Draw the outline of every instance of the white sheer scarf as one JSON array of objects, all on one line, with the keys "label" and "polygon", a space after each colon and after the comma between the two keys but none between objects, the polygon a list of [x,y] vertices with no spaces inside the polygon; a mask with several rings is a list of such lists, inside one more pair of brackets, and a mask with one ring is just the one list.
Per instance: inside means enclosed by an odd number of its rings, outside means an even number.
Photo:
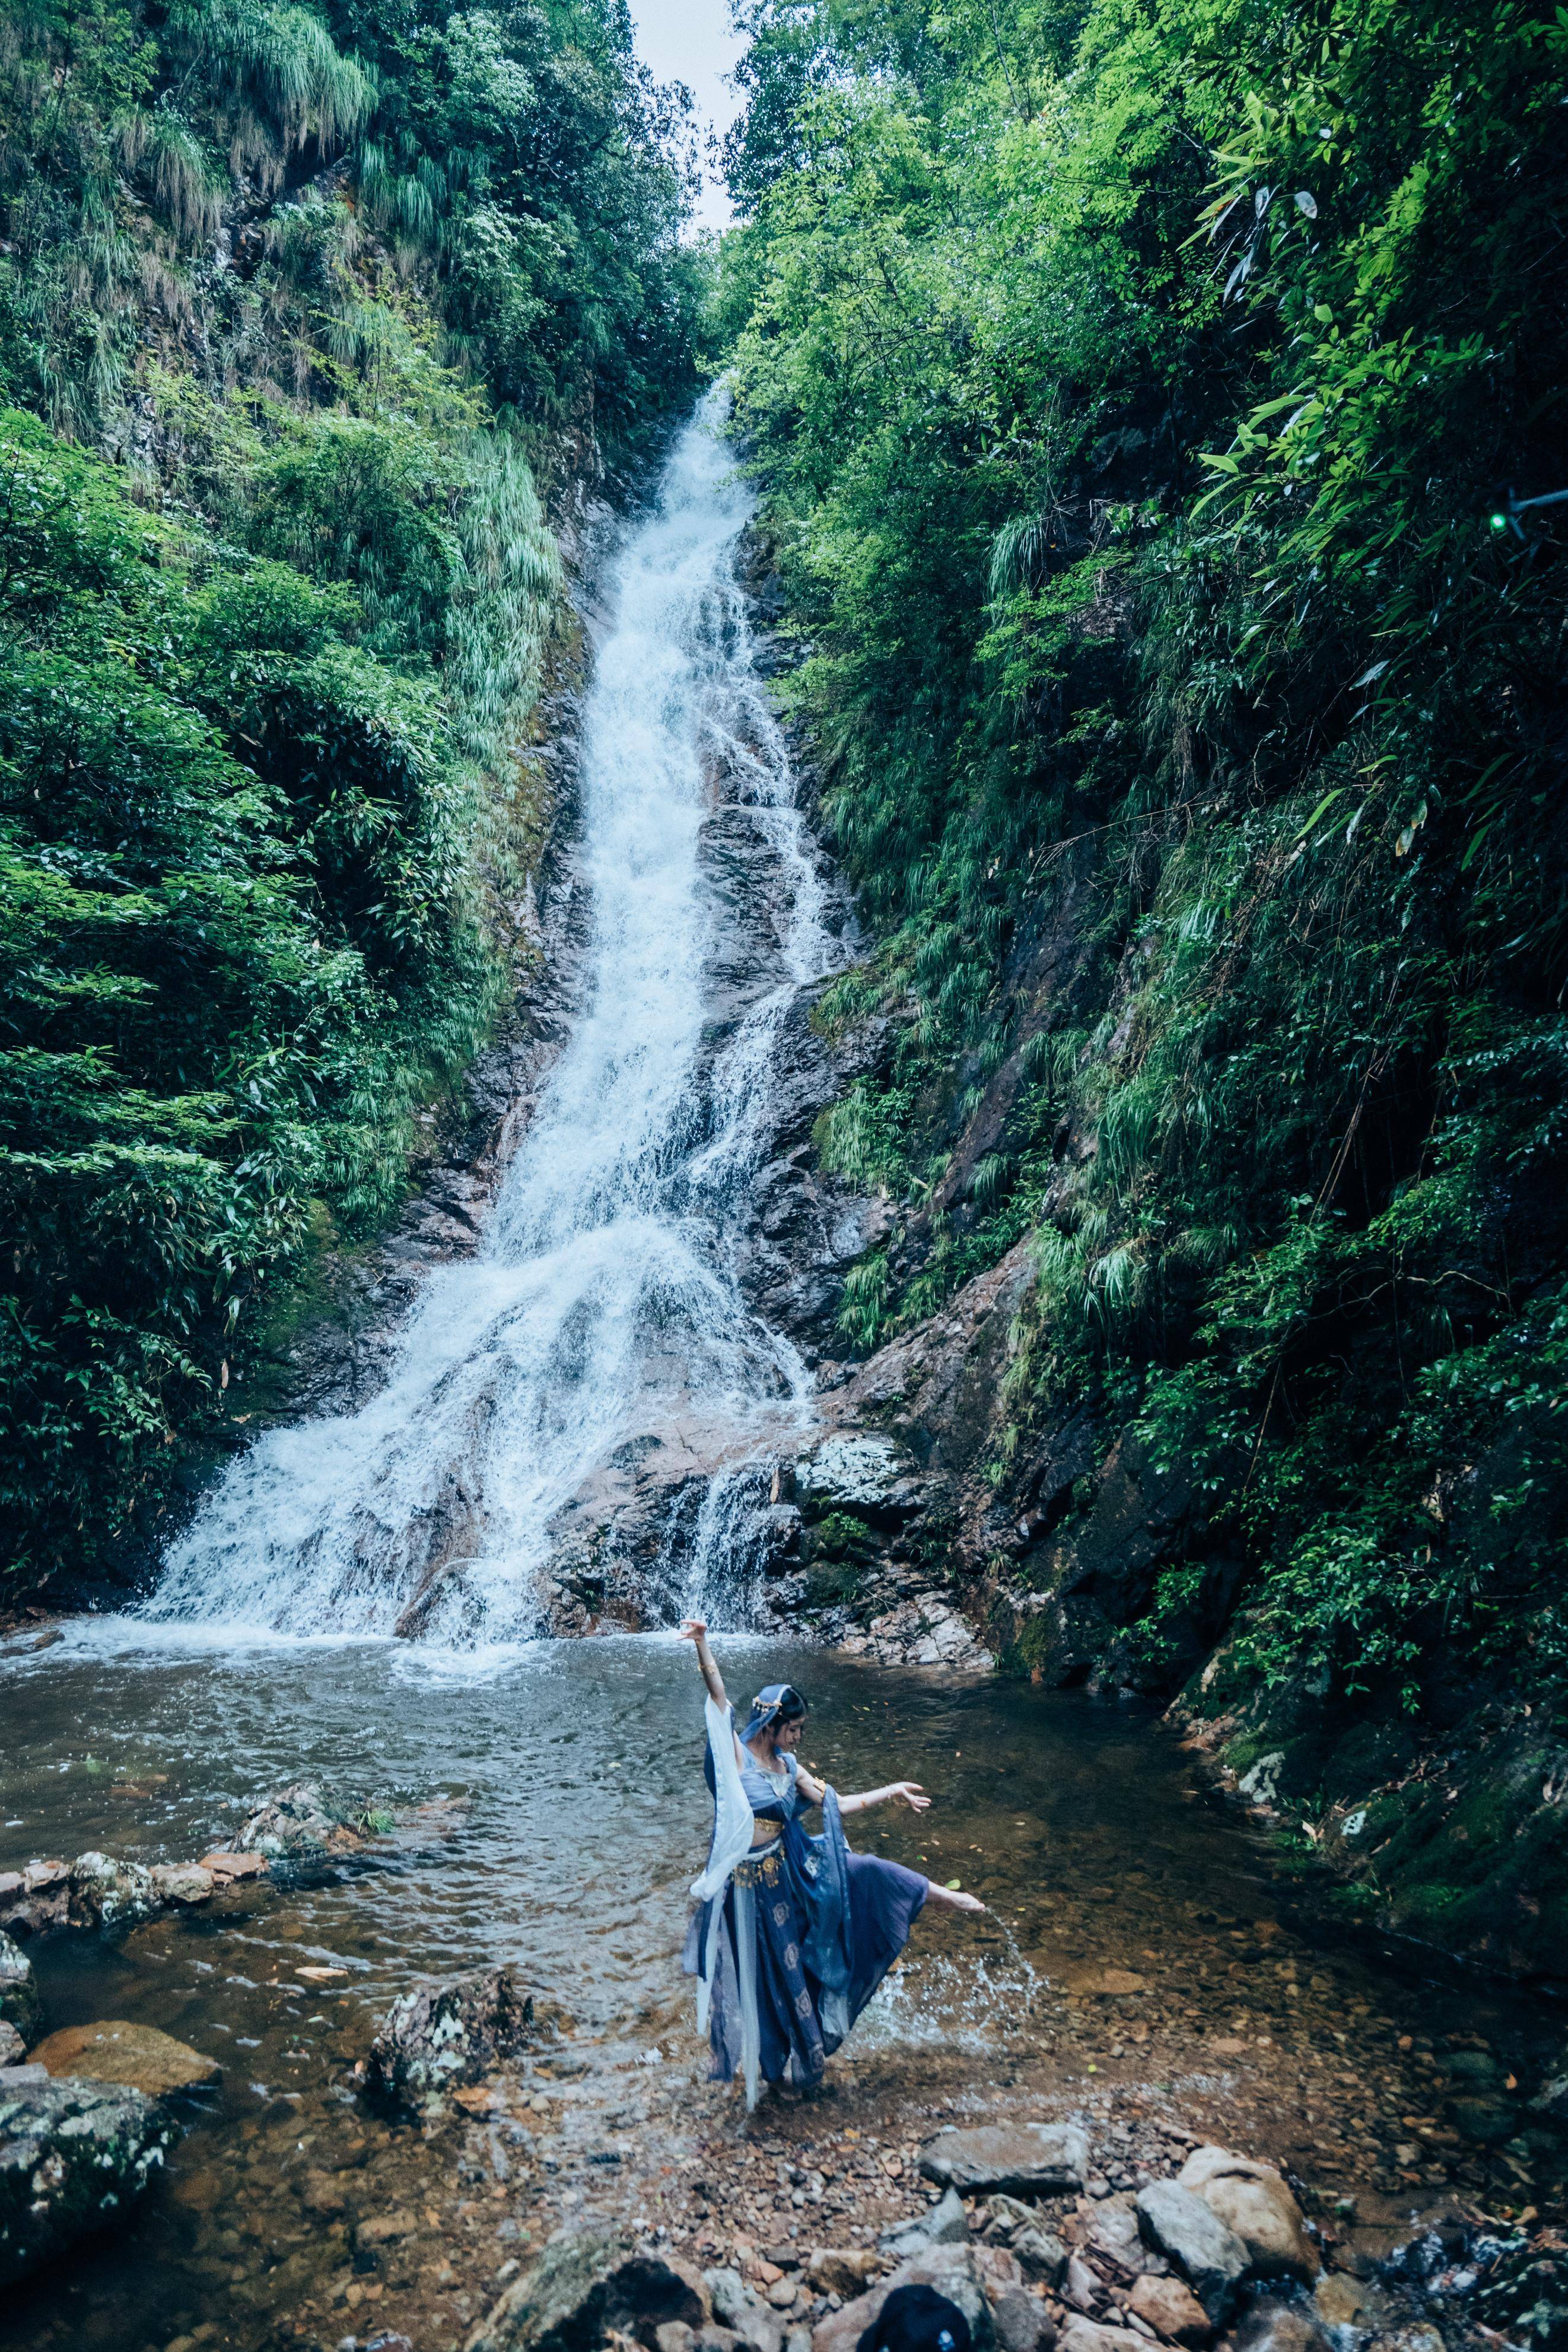
[{"label": "white sheer scarf", "polygon": [[[716,1814],[706,1869],[691,1885],[693,1898],[711,1905],[698,1983],[697,2022],[699,2034],[706,2034],[724,1928],[724,1895],[735,1868],[751,1852],[753,1811],[743,1788],[737,1756],[732,1707],[720,1707],[710,1696],[706,1703],[706,1727],[715,1776]],[[742,2031],[742,2065],[748,2110],[756,2105],[758,2092],[760,2035],[756,1987],[754,1921],[751,1913],[751,1888],[743,1885],[736,1887],[737,1948],[734,1954]]]}]

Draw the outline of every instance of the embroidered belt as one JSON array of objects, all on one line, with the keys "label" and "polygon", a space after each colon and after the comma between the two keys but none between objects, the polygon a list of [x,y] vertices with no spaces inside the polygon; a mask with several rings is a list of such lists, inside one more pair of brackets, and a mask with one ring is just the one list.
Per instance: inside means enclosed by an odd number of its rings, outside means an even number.
[{"label": "embroidered belt", "polygon": [[778,1883],[781,1869],[780,1856],[774,1852],[755,1862],[748,1861],[738,1864],[734,1870],[733,1875],[736,1882],[749,1886],[763,1883],[770,1886]]}]

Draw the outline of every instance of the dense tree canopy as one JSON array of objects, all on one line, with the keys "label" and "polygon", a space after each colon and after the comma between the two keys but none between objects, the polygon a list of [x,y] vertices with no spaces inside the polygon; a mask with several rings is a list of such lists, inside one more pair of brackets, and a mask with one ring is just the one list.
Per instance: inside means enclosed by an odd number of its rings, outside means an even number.
[{"label": "dense tree canopy", "polygon": [[1556,1683],[1568,1659],[1563,1587],[1568,1339],[1563,990],[1568,982],[1565,575],[1566,490],[1568,25],[1517,0],[755,0],[731,178],[746,223],[726,247],[722,303],[737,351],[737,405],[807,654],[790,689],[821,749],[831,825],[882,933],[875,965],[840,988],[832,1018],[879,1003],[897,1015],[893,1060],[825,1122],[829,1157],[903,1202],[903,1223],[851,1280],[845,1337],[870,1347],[1031,1234],[1036,1277],[1008,1382],[1013,1417],[992,1476],[1007,1491],[1054,1411],[1092,1397],[1105,1443],[1127,1430],[1207,1491],[1204,1540],[1147,1590],[1136,1638],[1152,1678],[1179,1675],[1238,1609],[1244,1672],[1436,1705],[1445,1657]]}]

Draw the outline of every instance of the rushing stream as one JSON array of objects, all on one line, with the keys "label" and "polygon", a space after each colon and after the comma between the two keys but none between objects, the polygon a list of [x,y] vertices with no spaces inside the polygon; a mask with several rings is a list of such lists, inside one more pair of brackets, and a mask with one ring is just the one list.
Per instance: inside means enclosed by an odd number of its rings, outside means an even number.
[{"label": "rushing stream", "polygon": [[[34,1953],[52,2028],[114,2017],[158,2026],[220,2059],[224,2070],[132,2231],[14,2297],[2,2326],[29,2352],[176,2352],[336,2343],[374,2316],[453,2351],[520,2249],[573,2212],[652,2126],[626,2088],[658,2073],[733,2135],[732,2105],[695,2086],[700,2061],[674,1958],[706,1827],[699,1689],[690,1652],[668,1637],[539,1641],[539,1590],[559,1515],[621,1452],[675,1433],[718,1471],[697,1514],[687,1593],[730,1623],[746,1461],[810,1424],[810,1378],[794,1348],[749,1312],[734,1276],[732,1237],[765,1131],[780,1024],[836,951],[782,743],[755,672],[733,554],[747,508],[709,410],[678,439],[654,510],[625,541],[584,722],[580,858],[592,908],[580,1013],[507,1178],[479,1255],[432,1276],[385,1388],[358,1412],[267,1434],[221,1481],[139,1615],[77,1622],[53,1648],[0,1658],[0,1867],[96,1846],[145,1862],[199,1855],[283,1782],[317,1778],[350,1801],[450,1800],[442,1825],[291,1885],[256,1884],[113,1938],[43,1937]],[[1137,1713],[1014,1685],[881,1671],[740,1632],[719,1643],[737,1688],[786,1675],[813,1697],[805,1755],[846,1789],[908,1773],[933,1790],[931,1814],[883,1813],[861,1825],[862,1842],[988,1899],[986,1919],[928,1918],[834,2069],[873,2128],[900,2081],[917,2101],[1042,2066],[1074,2098],[1106,2067],[1252,2101],[1251,2132],[1288,2115],[1296,2160],[1336,2179],[1446,2180],[1446,2145],[1413,2142],[1435,2035],[1506,2037],[1498,2005],[1419,1990],[1286,1928],[1261,1852]],[[460,2144],[367,2113],[349,2074],[391,1998],[418,1977],[501,1961],[569,2015],[554,2060],[537,2062],[520,2116]],[[703,836],[718,803],[743,831],[768,936],[741,986],[717,979],[726,912]]]}]

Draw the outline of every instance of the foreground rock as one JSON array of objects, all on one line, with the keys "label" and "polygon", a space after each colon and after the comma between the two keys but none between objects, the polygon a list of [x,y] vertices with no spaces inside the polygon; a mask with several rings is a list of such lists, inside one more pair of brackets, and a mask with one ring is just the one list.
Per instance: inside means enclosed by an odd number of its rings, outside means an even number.
[{"label": "foreground rock", "polygon": [[1195,2192],[1246,2246],[1253,2274],[1263,2279],[1293,2278],[1311,2287],[1316,2281],[1322,2264],[1306,2231],[1302,2213],[1282,2176],[1272,2167],[1207,2144],[1192,2154],[1177,2176],[1178,2186]]},{"label": "foreground rock", "polygon": [[923,2176],[966,2197],[999,2189],[1025,2197],[1061,2196],[1082,2190],[1088,2176],[1090,2153],[1087,2137],[1073,2124],[992,2125],[942,2132],[925,2145],[919,2161]]},{"label": "foreground rock", "polygon": [[159,2165],[174,2130],[149,2099],[134,2088],[78,2078],[55,2080],[29,2065],[0,2079],[0,2286],[16,2281],[57,2257],[87,2234],[126,2217]]},{"label": "foreground rock", "polygon": [[812,2352],[854,2352],[862,2333],[876,2322],[889,2295],[896,2289],[908,2284],[927,2284],[949,2298],[963,2313],[970,2326],[973,2352],[989,2352],[996,2340],[992,2313],[975,2252],[967,2246],[943,2245],[933,2248],[900,2267],[866,2293],[823,2319],[812,2332]]},{"label": "foreground rock", "polygon": [[83,2076],[97,2082],[131,2087],[155,2102],[178,2092],[214,2084],[222,2074],[219,2062],[153,2028],[124,2021],[106,2021],[61,2030],[42,2042],[33,2053],[33,2060],[55,2078]]},{"label": "foreground rock", "polygon": [[416,2108],[437,2105],[448,2092],[480,2082],[503,2058],[525,2045],[535,2022],[534,2002],[505,1969],[417,1987],[393,2002],[373,2042],[365,2065],[370,2088],[398,2104]]},{"label": "foreground rock", "polygon": [[1176,2266],[1213,2321],[1221,2325],[1230,2315],[1239,2285],[1252,2266],[1248,2247],[1200,2196],[1173,2181],[1154,2182],[1140,2191],[1135,2201],[1143,2238]]},{"label": "foreground rock", "polygon": [[584,2232],[559,2240],[547,2249],[541,2259],[510,2285],[468,2338],[465,2352],[594,2352],[612,2330],[653,2345],[654,2330],[675,2322],[695,2329],[712,2316],[712,2302],[699,2274],[674,2258],[636,2249],[627,2235]]},{"label": "foreground rock", "polygon": [[0,2021],[10,2027],[24,2046],[36,2037],[41,2023],[41,2003],[31,1963],[12,1937],[0,1931]]}]

